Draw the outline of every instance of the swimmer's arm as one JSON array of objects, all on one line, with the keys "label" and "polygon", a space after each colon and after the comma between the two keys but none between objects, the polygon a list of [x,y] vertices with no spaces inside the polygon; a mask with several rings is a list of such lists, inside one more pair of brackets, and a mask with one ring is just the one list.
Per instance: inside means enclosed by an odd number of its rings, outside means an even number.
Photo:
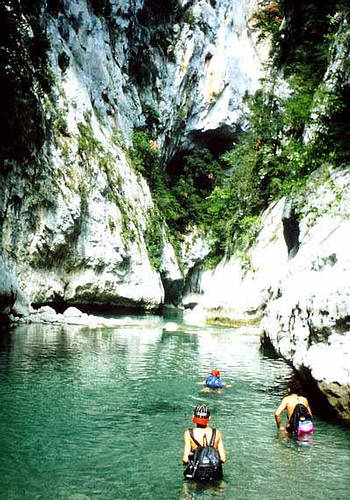
[{"label": "swimmer's arm", "polygon": [[232,384],[229,384],[225,382],[223,382],[223,386],[228,387],[232,387]]},{"label": "swimmer's arm", "polygon": [[183,453],[182,462],[183,464],[187,464],[188,462],[188,457],[191,451],[191,442],[190,435],[188,430],[187,429],[184,433],[184,449]]},{"label": "swimmer's arm", "polygon": [[220,459],[222,462],[226,462],[227,458],[221,433],[220,431],[217,431],[218,437],[218,442],[217,447],[218,445],[218,451],[220,458]]},{"label": "swimmer's arm", "polygon": [[283,427],[281,427],[281,415],[286,408],[287,405],[286,398],[284,398],[281,403],[277,409],[275,413],[275,417],[276,423],[278,429],[283,429]]}]

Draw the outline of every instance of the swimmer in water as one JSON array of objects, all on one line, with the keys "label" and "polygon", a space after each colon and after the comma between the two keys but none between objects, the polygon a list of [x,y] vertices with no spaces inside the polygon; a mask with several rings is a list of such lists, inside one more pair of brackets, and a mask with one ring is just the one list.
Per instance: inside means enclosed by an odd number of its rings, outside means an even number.
[{"label": "swimmer in water", "polygon": [[224,382],[221,379],[220,371],[217,369],[213,369],[210,375],[203,381],[197,383],[200,385],[205,385],[205,387],[200,391],[203,392],[211,392],[211,390],[214,390],[218,392],[223,392],[220,390],[224,387],[232,387],[232,385]]}]

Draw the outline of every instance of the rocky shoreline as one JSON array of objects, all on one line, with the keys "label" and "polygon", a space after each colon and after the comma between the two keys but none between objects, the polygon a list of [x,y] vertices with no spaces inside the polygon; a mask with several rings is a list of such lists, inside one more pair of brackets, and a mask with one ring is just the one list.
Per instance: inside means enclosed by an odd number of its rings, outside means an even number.
[{"label": "rocky shoreline", "polygon": [[69,307],[62,313],[57,313],[54,309],[49,306],[43,306],[36,310],[32,310],[28,315],[21,317],[15,316],[11,314],[8,317],[11,324],[39,324],[70,325],[77,325],[86,326],[90,328],[112,328],[122,326],[134,326],[136,322],[129,318],[118,319],[116,318],[106,318],[85,313],[74,307]]}]

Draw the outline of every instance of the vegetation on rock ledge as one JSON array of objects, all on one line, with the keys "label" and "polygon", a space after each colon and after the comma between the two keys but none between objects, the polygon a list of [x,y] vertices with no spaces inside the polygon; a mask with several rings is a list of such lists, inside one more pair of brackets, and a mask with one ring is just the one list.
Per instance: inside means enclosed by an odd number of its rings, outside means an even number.
[{"label": "vegetation on rock ledge", "polygon": [[[336,6],[332,3],[319,10],[302,8],[297,12],[289,2],[267,2],[264,8],[252,16],[253,26],[260,31],[260,38],[273,35],[271,60],[274,67],[270,69],[269,81],[262,82],[262,88],[252,96],[247,96],[246,101],[250,109],[248,131],[243,133],[231,149],[218,158],[207,149],[200,148],[176,155],[167,166],[162,165],[155,140],[151,133],[145,129],[134,131],[133,146],[129,152],[132,166],[147,179],[158,210],[158,217],[167,223],[172,239],[178,242],[185,231],[194,223],[210,236],[212,245],[209,261],[213,266],[225,255],[238,252],[246,267],[250,268],[246,250],[252,243],[260,230],[260,215],[272,200],[302,190],[310,174],[326,161],[338,166],[348,161],[348,140],[347,123],[349,104],[349,92],[345,90],[336,92],[324,85],[323,80],[330,61],[332,43],[336,40],[340,17],[334,17]],[[305,140],[305,133],[312,128],[315,111],[319,120],[311,140]],[[154,132],[157,127],[157,116],[147,121],[148,128]],[[281,80],[285,82],[287,91],[282,94],[278,87]],[[303,29],[299,23],[301,19],[309,29]],[[327,109],[323,117],[319,109]],[[338,8],[344,11],[344,5],[338,4]],[[295,35],[294,44],[290,39]],[[282,23],[283,18],[290,20]]]}]

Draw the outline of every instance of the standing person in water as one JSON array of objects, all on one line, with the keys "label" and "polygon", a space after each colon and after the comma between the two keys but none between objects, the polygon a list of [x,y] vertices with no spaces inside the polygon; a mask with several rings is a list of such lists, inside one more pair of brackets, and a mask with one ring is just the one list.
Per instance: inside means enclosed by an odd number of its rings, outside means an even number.
[{"label": "standing person in water", "polygon": [[285,429],[291,436],[298,436],[306,434],[313,434],[314,430],[312,419],[312,412],[307,399],[301,395],[301,386],[299,380],[293,379],[288,384],[288,394],[282,401],[275,413],[275,417],[277,428],[281,430],[285,430],[281,425],[281,416],[284,411],[287,411],[288,421]]},{"label": "standing person in water", "polygon": [[208,426],[210,418],[210,409],[204,404],[195,406],[192,421],[196,426],[194,429],[190,428],[184,432],[184,448],[182,460],[183,464],[188,466],[184,472],[185,479],[189,479],[201,481],[216,480],[222,479],[223,475],[222,470],[222,465],[226,460],[226,454],[222,437],[221,432],[214,428]]},{"label": "standing person in water", "polygon": [[213,369],[208,377],[203,381],[198,383],[200,385],[205,385],[205,387],[200,391],[203,392],[210,392],[211,389],[218,390],[225,386],[226,387],[232,387],[232,385],[224,382],[221,379],[220,371],[217,369]]}]

